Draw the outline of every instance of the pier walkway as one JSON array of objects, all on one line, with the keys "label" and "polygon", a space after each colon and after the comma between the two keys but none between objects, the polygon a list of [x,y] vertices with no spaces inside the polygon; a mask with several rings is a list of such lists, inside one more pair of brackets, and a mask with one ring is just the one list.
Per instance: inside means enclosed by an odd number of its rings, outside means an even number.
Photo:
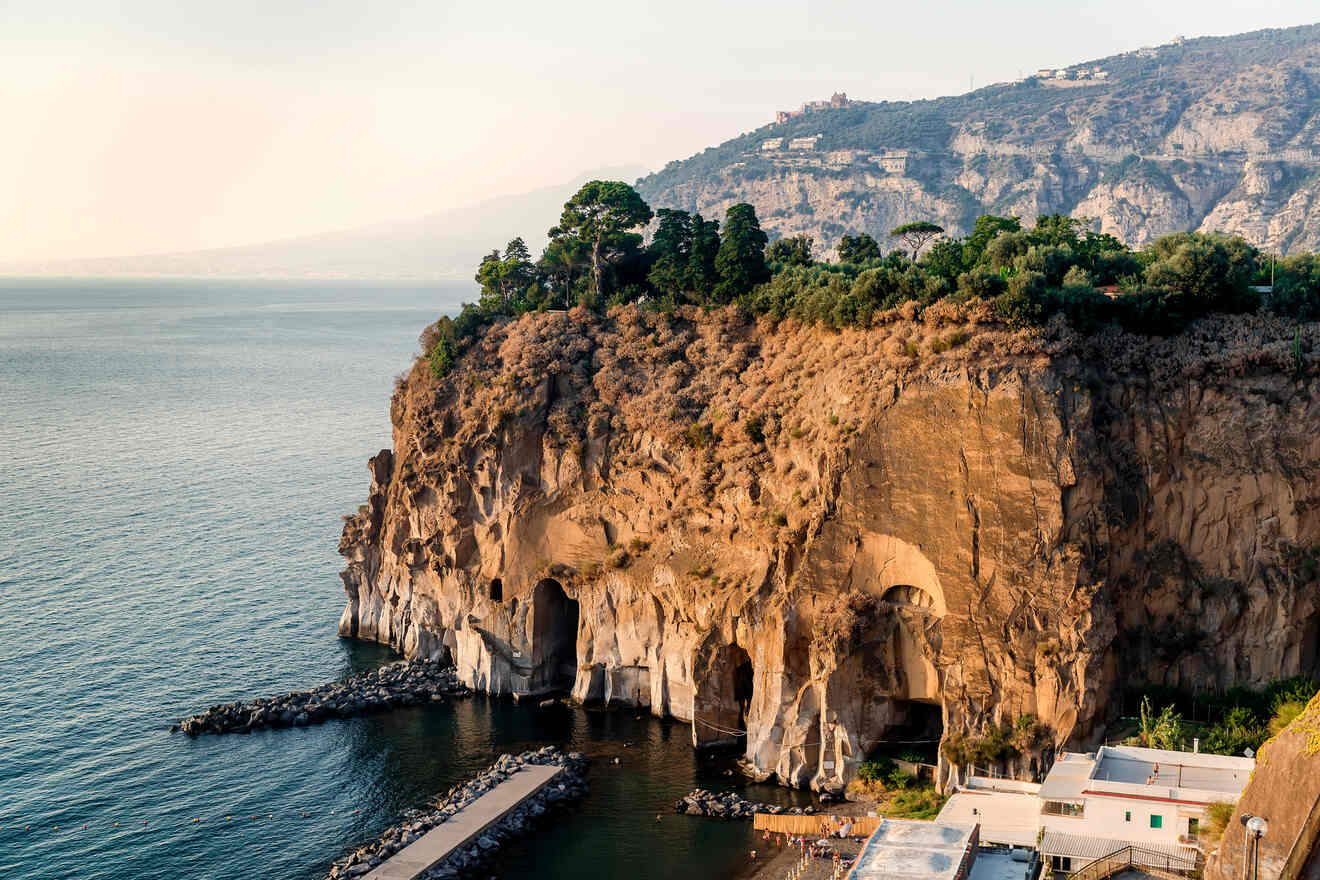
[{"label": "pier walkway", "polygon": [[446,822],[434,828],[367,874],[364,880],[412,880],[434,866],[456,849],[467,844],[550,782],[563,768],[558,765],[530,765],[524,767],[474,801]]}]

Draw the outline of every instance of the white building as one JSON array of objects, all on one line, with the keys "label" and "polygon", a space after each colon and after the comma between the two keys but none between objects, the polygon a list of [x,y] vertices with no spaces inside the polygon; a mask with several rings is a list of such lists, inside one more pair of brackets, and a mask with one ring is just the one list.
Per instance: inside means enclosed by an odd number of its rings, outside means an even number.
[{"label": "white building", "polygon": [[898,150],[882,154],[872,155],[868,159],[887,173],[901,175],[906,174],[910,152],[906,150]]},{"label": "white building", "polygon": [[759,148],[763,151],[773,151],[781,149],[783,145],[784,138],[779,137],[764,140]]},{"label": "white building", "polygon": [[1071,871],[1090,861],[1129,846],[1142,853],[1148,864],[1184,869],[1194,866],[1199,853],[1199,827],[1205,820],[1208,806],[1217,801],[1236,801],[1247,783],[1256,762],[1248,758],[1108,745],[1095,753],[1063,753],[1045,778],[1038,793],[1041,804],[1041,852],[1056,870]]}]

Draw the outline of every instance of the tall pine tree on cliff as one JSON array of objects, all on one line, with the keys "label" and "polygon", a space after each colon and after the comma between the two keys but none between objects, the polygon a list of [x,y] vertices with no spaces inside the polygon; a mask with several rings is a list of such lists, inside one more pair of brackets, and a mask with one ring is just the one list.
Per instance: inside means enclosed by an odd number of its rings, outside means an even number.
[{"label": "tall pine tree on cliff", "polygon": [[716,303],[726,304],[770,279],[771,273],[764,257],[768,238],[760,226],[753,205],[739,202],[728,209],[715,264],[720,280],[715,286],[713,298]]},{"label": "tall pine tree on cliff", "polygon": [[620,181],[597,181],[589,181],[565,204],[559,227],[565,234],[574,235],[583,240],[589,248],[594,292],[601,301],[605,298],[604,274],[611,257],[610,245],[628,231],[647,224],[653,216],[650,208],[632,187]]}]

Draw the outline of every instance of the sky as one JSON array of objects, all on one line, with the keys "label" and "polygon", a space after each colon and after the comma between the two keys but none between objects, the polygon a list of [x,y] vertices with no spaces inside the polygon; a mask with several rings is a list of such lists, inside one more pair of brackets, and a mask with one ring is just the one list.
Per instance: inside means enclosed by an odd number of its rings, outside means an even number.
[{"label": "sky", "polygon": [[776,111],[841,90],[858,100],[901,100],[959,93],[1046,66],[1062,66],[1172,39],[1311,23],[1320,17],[1314,0],[1147,0],[860,2],[575,2],[571,0],[489,3],[250,0],[0,0],[0,262],[169,252],[243,244],[417,216],[572,179],[594,168],[634,164],[655,169],[766,123]]}]

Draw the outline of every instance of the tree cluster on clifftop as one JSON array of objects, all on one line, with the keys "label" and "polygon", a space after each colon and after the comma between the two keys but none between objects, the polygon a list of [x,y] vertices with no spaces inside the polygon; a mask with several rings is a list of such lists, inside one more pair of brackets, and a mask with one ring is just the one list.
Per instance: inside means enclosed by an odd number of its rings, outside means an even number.
[{"label": "tree cluster on clifftop", "polygon": [[[1161,237],[1143,250],[1131,250],[1114,236],[1093,231],[1085,221],[1060,215],[1043,216],[1028,230],[1017,217],[982,215],[966,237],[942,236],[943,229],[924,220],[903,224],[890,234],[907,247],[886,252],[870,234],[843,235],[836,248],[837,262],[817,260],[813,239],[801,235],[769,242],[750,203],[731,205],[722,222],[675,209],[652,210],[630,185],[616,181],[591,181],[568,201],[540,257],[534,260],[520,237],[487,255],[476,270],[480,301],[465,305],[456,319],[442,318],[422,335],[423,350],[438,377],[449,372],[465,344],[493,321],[534,311],[581,306],[597,310],[635,302],[664,312],[682,305],[709,307],[737,304],[752,314],[829,326],[870,326],[878,314],[901,307],[919,311],[942,300],[960,304],[986,303],[1006,325],[1029,328],[1060,316],[1082,333],[1112,325],[1147,335],[1174,335],[1195,318],[1211,313],[1243,313],[1262,308],[1303,322],[1320,318],[1320,255],[1300,254],[1277,260],[1238,237],[1212,233],[1175,233]],[[654,220],[650,244],[642,233]]]}]

